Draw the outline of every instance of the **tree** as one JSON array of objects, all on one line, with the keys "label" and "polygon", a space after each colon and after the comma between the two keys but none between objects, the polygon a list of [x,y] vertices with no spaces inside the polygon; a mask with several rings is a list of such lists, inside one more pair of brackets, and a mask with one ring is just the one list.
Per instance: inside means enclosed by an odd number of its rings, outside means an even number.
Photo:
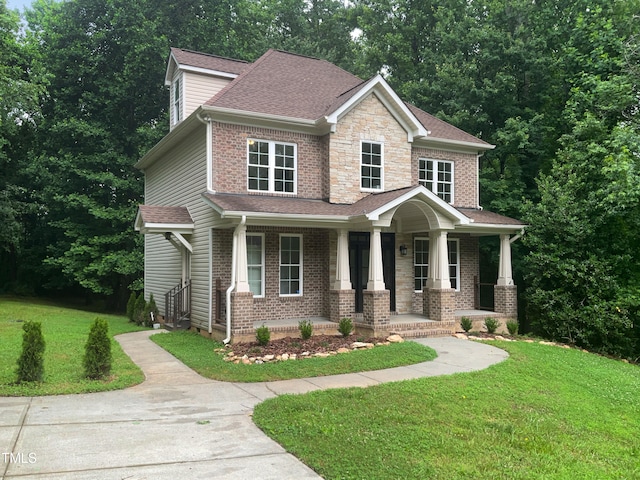
[{"label": "tree", "polygon": [[43,380],[44,374],[44,361],[45,341],[43,336],[40,322],[28,321],[23,324],[23,339],[21,355],[18,360],[17,377],[17,382],[39,382]]},{"label": "tree", "polygon": [[85,377],[92,379],[101,379],[106,377],[110,374],[112,363],[111,340],[108,333],[108,325],[107,321],[101,318],[96,318],[93,323],[85,346],[85,354],[83,358],[83,362]]}]

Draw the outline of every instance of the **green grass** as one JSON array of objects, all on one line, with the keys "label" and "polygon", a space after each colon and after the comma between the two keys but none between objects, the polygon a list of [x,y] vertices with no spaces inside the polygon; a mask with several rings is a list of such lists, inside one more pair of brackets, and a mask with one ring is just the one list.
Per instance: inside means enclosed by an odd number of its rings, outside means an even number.
[{"label": "green grass", "polygon": [[195,333],[178,331],[168,334],[154,335],[150,338],[175,356],[188,366],[203,376],[222,381],[245,382],[259,382],[312,377],[382,369],[417,363],[434,359],[436,355],[432,349],[413,342],[406,342],[324,358],[315,358],[257,365],[244,365],[224,362],[221,354],[215,353],[214,349],[222,347],[221,343],[214,342]]},{"label": "green grass", "polygon": [[521,342],[494,342],[511,354],[509,359],[484,371],[380,385],[375,387],[320,391],[302,395],[287,395],[269,400],[256,407],[253,418],[260,428],[326,479],[610,479],[640,479],[640,367],[577,351]]},{"label": "green grass", "polygon": [[[120,389],[143,382],[144,376],[141,371],[122,350],[116,341],[112,340],[113,362],[111,376],[105,380],[84,380],[82,361],[85,345],[92,322],[98,315],[108,321],[110,335],[139,330],[123,316],[97,314],[63,307],[33,299],[20,299],[9,297],[0,297],[0,396],[31,396],[93,392]],[[22,324],[28,320],[41,322],[46,345],[44,360],[45,377],[43,382],[16,384],[16,375],[17,361],[22,349]]]}]

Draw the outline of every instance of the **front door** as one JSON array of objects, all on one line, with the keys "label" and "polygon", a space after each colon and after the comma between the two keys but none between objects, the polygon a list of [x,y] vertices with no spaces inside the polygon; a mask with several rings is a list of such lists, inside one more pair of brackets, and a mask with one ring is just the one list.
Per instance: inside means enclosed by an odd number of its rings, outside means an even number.
[{"label": "front door", "polygon": [[[363,313],[363,292],[366,288],[369,275],[370,232],[349,232],[349,245],[350,271],[352,287],[355,291],[355,311],[359,313]],[[395,233],[381,233],[383,264],[383,271],[385,288],[390,291],[390,311],[395,311],[396,305],[395,280]]]}]

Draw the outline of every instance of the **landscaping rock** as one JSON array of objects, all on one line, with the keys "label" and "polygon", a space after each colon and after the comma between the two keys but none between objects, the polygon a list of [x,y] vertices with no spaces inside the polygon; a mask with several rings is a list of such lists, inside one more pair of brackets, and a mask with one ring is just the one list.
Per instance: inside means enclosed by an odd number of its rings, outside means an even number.
[{"label": "landscaping rock", "polygon": [[401,336],[397,334],[393,334],[393,335],[388,336],[386,340],[391,343],[400,343],[404,342],[404,340]]}]

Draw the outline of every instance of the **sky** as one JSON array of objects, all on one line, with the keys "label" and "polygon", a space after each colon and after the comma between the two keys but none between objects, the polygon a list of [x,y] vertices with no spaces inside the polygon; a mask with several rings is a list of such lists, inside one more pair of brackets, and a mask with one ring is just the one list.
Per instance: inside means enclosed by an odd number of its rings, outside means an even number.
[{"label": "sky", "polygon": [[7,0],[7,8],[12,10],[17,8],[18,9],[22,12],[25,6],[30,6],[32,2],[32,0]]}]

